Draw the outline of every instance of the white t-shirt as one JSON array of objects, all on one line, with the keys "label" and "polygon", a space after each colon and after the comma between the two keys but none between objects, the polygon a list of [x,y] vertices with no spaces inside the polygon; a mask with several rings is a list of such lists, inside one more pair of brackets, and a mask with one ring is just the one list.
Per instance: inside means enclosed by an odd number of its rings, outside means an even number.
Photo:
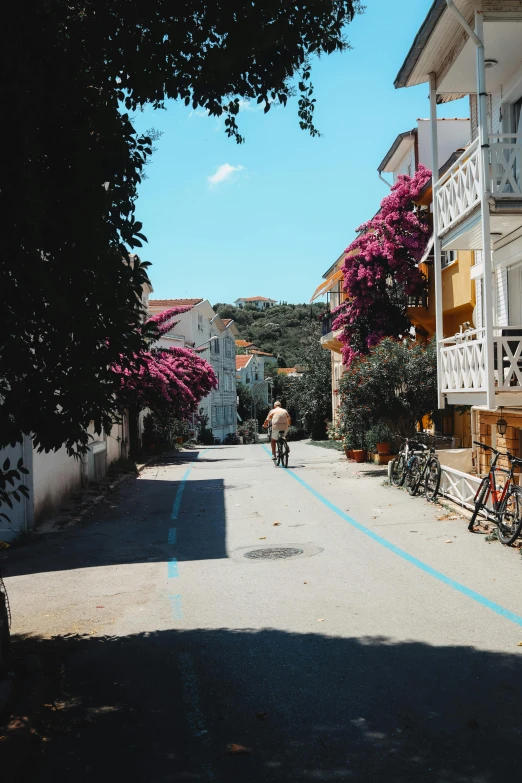
[{"label": "white t-shirt", "polygon": [[276,439],[280,431],[286,431],[288,429],[290,422],[290,417],[287,411],[281,407],[276,407],[269,412],[268,417],[270,420],[272,427],[272,436]]}]

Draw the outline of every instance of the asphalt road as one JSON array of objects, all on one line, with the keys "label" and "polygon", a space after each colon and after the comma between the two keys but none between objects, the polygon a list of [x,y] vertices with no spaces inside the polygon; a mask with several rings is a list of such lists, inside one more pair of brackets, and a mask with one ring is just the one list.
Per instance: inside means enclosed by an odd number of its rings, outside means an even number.
[{"label": "asphalt road", "polygon": [[[326,781],[495,783],[520,771],[522,744],[522,559],[518,552],[467,533],[464,520],[444,518],[444,511],[384,485],[384,470],[347,463],[336,451],[293,443],[289,471],[273,466],[263,446],[219,447],[178,455],[129,482],[85,523],[43,537],[11,552],[0,564],[7,569],[18,655],[34,688],[30,705],[37,752],[29,770],[22,767],[16,780],[43,783],[122,780],[139,783],[193,780],[240,783]],[[293,550],[289,558],[263,559],[261,549]]]}]

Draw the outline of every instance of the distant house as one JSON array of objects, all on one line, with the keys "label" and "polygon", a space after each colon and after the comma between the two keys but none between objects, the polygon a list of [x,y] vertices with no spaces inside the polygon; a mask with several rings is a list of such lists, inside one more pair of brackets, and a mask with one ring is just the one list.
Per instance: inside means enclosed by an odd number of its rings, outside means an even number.
[{"label": "distant house", "polygon": [[288,368],[278,368],[278,374],[285,375],[288,377],[299,377],[303,375],[306,371],[306,367],[299,365],[294,366],[296,367]]},{"label": "distant house", "polygon": [[257,349],[257,346],[253,343],[247,340],[238,339],[237,338],[235,342],[236,346],[236,350],[241,349],[241,350],[246,349],[250,350],[253,349]]},{"label": "distant house", "polygon": [[277,301],[265,297],[261,297],[256,297],[242,298],[236,299],[234,303],[236,307],[242,308],[248,305],[254,306],[259,310],[265,310],[277,304]]},{"label": "distant house", "polygon": [[175,299],[149,300],[148,305],[150,315],[156,315],[166,310],[179,306],[187,306],[191,309],[175,317],[175,326],[160,339],[159,344],[163,347],[186,347],[196,349],[200,348],[199,354],[212,365],[218,380],[218,387],[200,402],[200,410],[208,416],[209,424],[215,437],[221,441],[229,434],[236,433],[237,419],[237,403],[235,367],[237,328],[233,319],[221,319],[212,308],[208,300],[200,298],[196,299]]},{"label": "distant house", "polygon": [[236,381],[243,384],[248,388],[252,390],[256,388],[259,396],[267,405],[269,401],[269,380],[265,380],[265,370],[266,364],[275,361],[275,357],[271,354],[261,351],[255,350],[246,354],[240,355],[236,355]]}]

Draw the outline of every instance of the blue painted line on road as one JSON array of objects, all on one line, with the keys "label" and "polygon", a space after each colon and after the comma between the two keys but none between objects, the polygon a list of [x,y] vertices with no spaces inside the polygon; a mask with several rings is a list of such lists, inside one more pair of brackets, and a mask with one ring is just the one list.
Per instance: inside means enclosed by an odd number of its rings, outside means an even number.
[{"label": "blue painted line on road", "polygon": [[176,494],[176,495],[172,509],[171,520],[175,520],[178,518],[182,500],[185,487],[188,477],[191,471],[191,468],[188,468],[182,478]]},{"label": "blue painted line on road", "polygon": [[172,545],[176,545],[177,543],[177,529],[175,528],[170,528],[168,532],[168,544]]},{"label": "blue painted line on road", "polygon": [[170,603],[173,617],[175,619],[183,619],[182,595],[169,595],[168,599]]},{"label": "blue painted line on road", "polygon": [[[375,533],[370,529],[359,523],[310,486],[291,469],[286,469],[286,473],[295,480],[329,509],[354,528],[407,562],[429,575],[504,618],[522,627],[522,618],[509,610],[490,600],[481,594],[463,585],[411,555]],[[268,453],[267,449],[263,446]]]},{"label": "blue painted line on road", "polygon": [[178,562],[176,558],[170,558],[167,565],[167,574],[168,578],[176,578],[179,576],[178,567]]}]

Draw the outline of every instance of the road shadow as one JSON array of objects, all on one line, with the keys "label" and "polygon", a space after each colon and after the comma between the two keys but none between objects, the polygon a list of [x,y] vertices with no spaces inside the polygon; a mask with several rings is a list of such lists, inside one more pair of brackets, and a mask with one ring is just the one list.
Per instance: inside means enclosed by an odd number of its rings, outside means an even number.
[{"label": "road shadow", "polygon": [[[398,643],[386,638],[341,638],[267,630],[220,630],[168,631],[117,638],[15,638],[14,649],[23,678],[16,715],[27,715],[34,732],[26,735],[25,772],[15,779],[20,783],[54,783],[58,780],[81,782],[122,780],[139,783],[190,780],[214,780],[220,783],[279,783],[319,781],[355,781],[377,783],[495,783],[519,773],[521,732],[522,662],[520,655],[480,651],[473,647],[431,646],[414,641]],[[4,770],[11,764],[11,731],[0,748],[4,755]],[[227,748],[232,742],[249,750],[230,754]]]},{"label": "road shadow", "polygon": [[0,553],[0,568],[3,575],[9,577],[33,573],[145,562],[167,562],[172,555],[172,546],[169,542],[169,529],[176,528],[176,556],[179,561],[218,559],[227,557],[226,546],[226,516],[223,479],[197,479],[184,482],[182,499],[176,519],[172,520],[173,506],[182,482],[140,478],[135,479],[123,486],[116,496],[108,498],[106,503],[97,507],[92,516],[73,527],[30,538],[25,544]]}]

